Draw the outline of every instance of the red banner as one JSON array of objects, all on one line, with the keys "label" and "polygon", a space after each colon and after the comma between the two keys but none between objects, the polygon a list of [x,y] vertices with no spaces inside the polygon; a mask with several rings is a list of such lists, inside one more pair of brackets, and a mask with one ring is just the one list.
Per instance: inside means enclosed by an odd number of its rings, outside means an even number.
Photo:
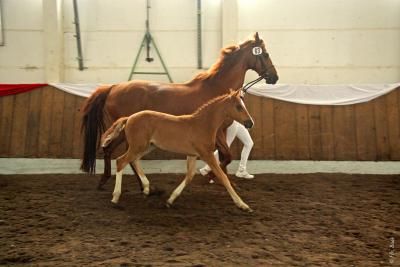
[{"label": "red banner", "polygon": [[27,92],[44,86],[46,86],[49,84],[0,84],[0,97],[3,96],[11,95],[16,94]]}]

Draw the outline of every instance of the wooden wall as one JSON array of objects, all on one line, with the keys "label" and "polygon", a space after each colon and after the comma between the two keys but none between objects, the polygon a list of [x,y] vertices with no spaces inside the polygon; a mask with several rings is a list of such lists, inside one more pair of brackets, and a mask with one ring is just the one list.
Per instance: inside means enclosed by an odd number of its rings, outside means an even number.
[{"label": "wooden wall", "polygon": [[366,103],[343,106],[326,106],[304,105],[258,97],[250,95],[246,97],[246,104],[257,124],[251,131],[255,144],[252,153],[252,158],[256,159],[339,160],[400,160],[400,91],[398,87],[393,92]]},{"label": "wooden wall", "polygon": [[[400,89],[367,103],[344,106],[316,106],[296,104],[248,95],[245,102],[255,121],[255,127],[250,131],[255,144],[251,154],[251,159],[302,160],[400,160]],[[79,158],[81,154],[82,143],[80,133],[80,118],[79,109],[84,99],[48,86],[26,93],[10,96],[0,97],[0,157],[36,157],[59,158]],[[182,158],[179,156],[156,151],[146,158]],[[241,146],[236,140],[232,148],[235,158],[239,157]]]},{"label": "wooden wall", "polygon": [[24,93],[0,98],[0,157],[33,157],[56,158],[79,158],[81,154],[80,119],[78,110],[84,98],[69,94],[49,86],[34,90],[28,93]]}]

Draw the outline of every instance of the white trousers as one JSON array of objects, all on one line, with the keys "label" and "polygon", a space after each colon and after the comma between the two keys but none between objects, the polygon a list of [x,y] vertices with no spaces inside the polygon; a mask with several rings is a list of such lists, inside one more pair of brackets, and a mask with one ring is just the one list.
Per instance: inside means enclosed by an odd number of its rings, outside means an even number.
[{"label": "white trousers", "polygon": [[[229,147],[230,147],[235,138],[236,137],[240,138],[239,139],[243,144],[243,148],[241,153],[241,157],[239,167],[240,168],[246,169],[248,158],[250,154],[252,148],[254,144],[249,132],[243,125],[236,121],[234,121],[227,129],[227,143]],[[218,160],[218,151],[213,152]],[[206,165],[207,169],[209,169],[210,168]]]}]

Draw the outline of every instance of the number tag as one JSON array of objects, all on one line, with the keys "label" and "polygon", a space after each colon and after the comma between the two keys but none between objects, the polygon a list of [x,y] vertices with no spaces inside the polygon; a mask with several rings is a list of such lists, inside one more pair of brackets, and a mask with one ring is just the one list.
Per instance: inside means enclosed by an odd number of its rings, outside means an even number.
[{"label": "number tag", "polygon": [[262,53],[262,48],[260,47],[254,47],[252,50],[253,55],[261,55]]}]

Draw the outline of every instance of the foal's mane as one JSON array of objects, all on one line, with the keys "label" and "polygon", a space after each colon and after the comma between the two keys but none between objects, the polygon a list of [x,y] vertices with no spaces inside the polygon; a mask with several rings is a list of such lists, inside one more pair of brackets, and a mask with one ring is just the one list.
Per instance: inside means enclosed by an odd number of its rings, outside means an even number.
[{"label": "foal's mane", "polygon": [[210,100],[199,107],[192,115],[193,116],[197,116],[199,115],[206,109],[210,106],[217,102],[220,102],[226,99],[233,94],[233,92],[229,92],[223,95],[218,96]]},{"label": "foal's mane", "polygon": [[215,63],[207,70],[202,72],[195,76],[192,80],[193,81],[205,80],[214,76],[215,76],[222,67],[231,61],[230,59],[239,52],[240,52],[242,48],[247,46],[250,43],[255,41],[253,40],[247,40],[237,45],[231,45],[221,49],[220,55]]}]

